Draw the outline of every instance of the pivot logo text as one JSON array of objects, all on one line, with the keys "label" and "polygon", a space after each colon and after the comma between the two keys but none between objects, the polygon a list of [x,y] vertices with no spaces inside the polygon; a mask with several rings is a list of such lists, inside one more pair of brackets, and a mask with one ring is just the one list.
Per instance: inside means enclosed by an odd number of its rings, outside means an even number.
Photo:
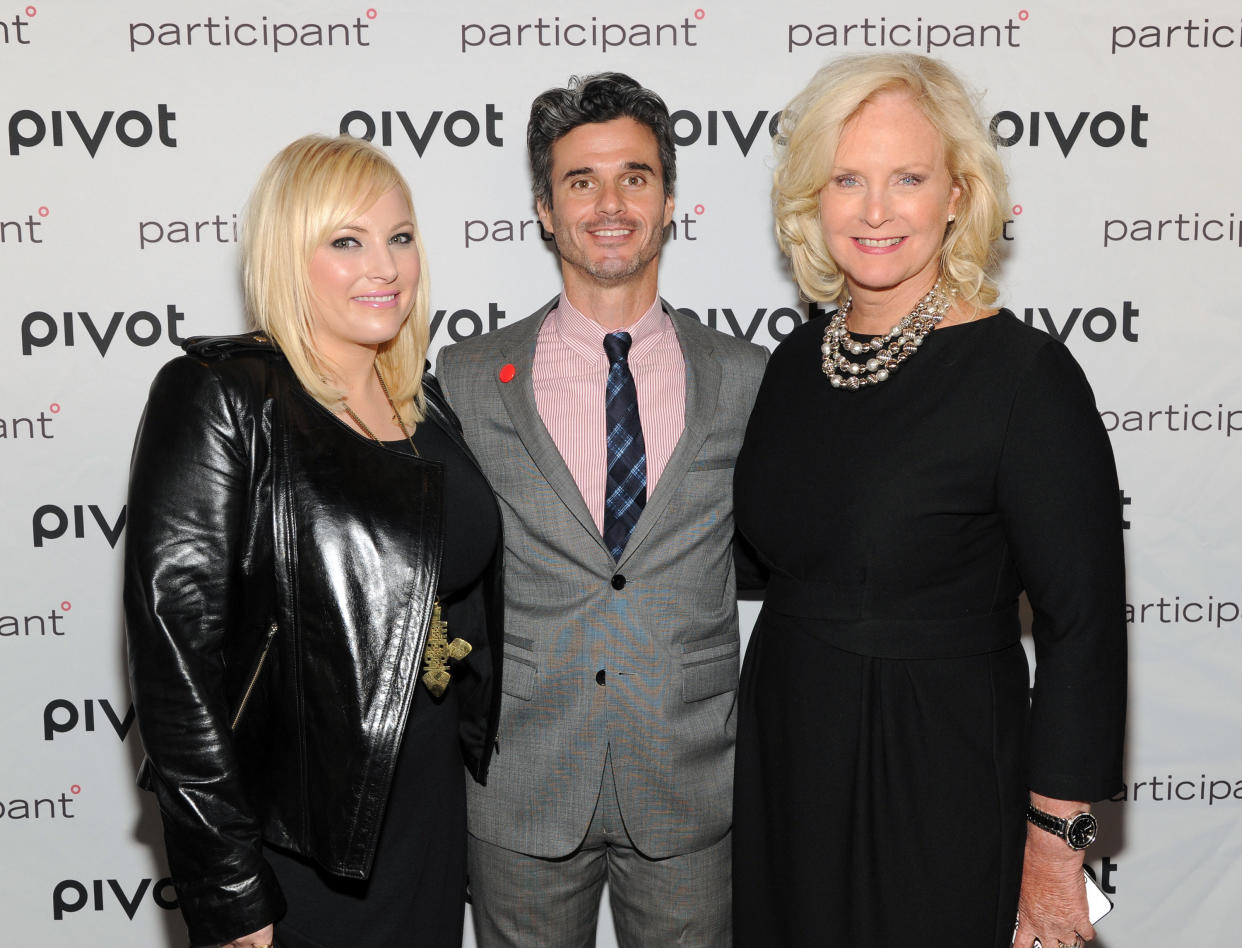
[{"label": "pivot logo text", "polygon": [[[130,920],[134,918],[141,903],[149,891],[151,900],[161,909],[171,910],[179,908],[172,879],[167,877],[154,881],[149,878],[141,879],[131,894],[119,880],[113,879],[103,880],[97,879],[87,883],[72,879],[60,881],[55,887],[52,896],[53,920],[62,921],[65,915],[83,910],[89,903],[95,912],[104,911],[108,904],[114,901],[120,906]],[[105,882],[108,890],[105,894]]]},{"label": "pivot logo text", "polygon": [[1095,879],[1103,892],[1111,895],[1116,893],[1117,889],[1116,885],[1112,880],[1113,874],[1117,872],[1119,865],[1108,857],[1104,856],[1101,863],[1101,867],[1098,873],[1088,864],[1084,867]]},{"label": "pivot logo text", "polygon": [[123,717],[119,716],[107,699],[100,699],[85,699],[82,704],[82,712],[72,701],[65,699],[54,699],[46,704],[43,714],[44,741],[53,741],[57,734],[67,733],[76,729],[80,721],[84,730],[93,732],[96,728],[95,707],[96,701],[102,710],[109,723],[121,741],[124,741],[134,722],[135,712],[131,702]]},{"label": "pivot logo text", "polygon": [[990,130],[998,145],[1009,147],[1023,142],[1037,148],[1041,143],[1042,125],[1046,125],[1063,156],[1067,157],[1085,130],[1093,143],[1101,147],[1114,147],[1127,137],[1134,146],[1145,149],[1148,144],[1141,128],[1150,115],[1139,105],[1132,105],[1129,122],[1117,112],[1103,111],[1093,115],[1083,110],[1074,118],[1062,118],[1054,112],[1031,112],[1026,119],[1014,111],[1007,110],[996,113],[991,119]]},{"label": "pivot logo text", "polygon": [[506,319],[506,312],[495,302],[489,302],[486,314],[486,329],[483,317],[480,313],[470,309],[459,309],[449,313],[444,309],[434,310],[430,322],[430,339],[434,341],[440,327],[444,325],[450,337],[455,343],[497,329],[500,321]]},{"label": "pivot logo text", "polygon": [[104,324],[104,317],[95,318],[87,311],[62,311],[61,327],[47,311],[32,311],[24,317],[21,327],[22,354],[29,356],[35,348],[43,348],[53,345],[59,337],[68,348],[76,345],[75,329],[81,326],[101,356],[106,355],[123,324],[125,337],[134,345],[142,347],[152,346],[166,334],[169,342],[179,346],[187,340],[177,333],[177,325],[185,316],[174,304],[167,304],[163,322],[151,311],[114,311]]},{"label": "pivot logo text", "polygon": [[748,341],[753,341],[758,330],[765,325],[769,336],[776,341],[781,340],[803,323],[803,315],[796,309],[789,307],[756,307],[752,313],[744,312],[735,313],[732,307],[709,307],[702,314],[694,309],[681,308],[681,312],[711,327]]},{"label": "pivot logo text", "polygon": [[[50,122],[33,110],[23,109],[13,113],[8,122],[9,154],[15,156],[24,148],[32,148],[44,143],[50,128],[52,147],[64,147],[67,138],[72,142],[74,138],[80,141],[91,158],[95,157],[109,129],[122,144],[132,148],[143,147],[157,135],[161,145],[171,148],[178,146],[170,125],[177,115],[165,104],[159,103],[155,118],[140,110],[128,110],[117,115],[113,110],[104,111],[98,119],[85,119],[75,110],[64,112],[57,110],[50,112]],[[67,115],[69,129],[67,133],[65,119]]]},{"label": "pivot logo text", "polygon": [[[58,505],[46,504],[36,509],[32,518],[33,545],[37,548],[43,547],[45,540],[54,540],[63,536],[69,528],[69,514]],[[92,504],[88,506],[94,522],[107,540],[111,548],[115,548],[125,524],[127,507],[122,506],[119,516],[111,524],[99,506]],[[87,535],[83,504],[76,504],[72,506],[73,538],[83,539]]]},{"label": "pivot logo text", "polygon": [[398,136],[405,135],[421,158],[438,128],[445,140],[456,147],[466,147],[476,143],[481,133],[485,136],[487,143],[495,147],[503,146],[503,140],[498,132],[498,123],[504,116],[493,103],[486,103],[483,118],[468,110],[456,110],[445,115],[441,110],[434,110],[426,119],[412,118],[406,111],[381,111],[378,128],[374,118],[367,112],[360,110],[350,111],[342,117],[339,127],[340,134],[363,138],[374,142],[378,131],[380,144],[387,147],[393,144],[393,115],[397,118]]},{"label": "pivot logo text", "polygon": [[[723,135],[725,142],[730,140],[737,145],[743,156],[748,154],[766,123],[767,136],[768,140],[776,134],[781,112],[756,111],[752,117],[745,115],[740,118],[731,110],[709,110],[706,114],[706,121],[692,110],[678,110],[671,114],[674,141],[679,147],[697,143],[705,133],[707,146],[718,146]],[[724,131],[720,128],[720,117],[723,117]]]},{"label": "pivot logo text", "polygon": [[[1119,329],[1124,340],[1128,342],[1138,342],[1138,331],[1134,327],[1134,321],[1139,315],[1139,310],[1128,300],[1123,302],[1120,318],[1106,307],[1094,307],[1083,313],[1083,307],[1074,307],[1062,321],[1047,308],[1025,308],[1023,312],[1026,324],[1042,329],[1063,343],[1077,325],[1089,341],[1102,342],[1111,339]],[[1037,326],[1036,313],[1042,324]]]}]

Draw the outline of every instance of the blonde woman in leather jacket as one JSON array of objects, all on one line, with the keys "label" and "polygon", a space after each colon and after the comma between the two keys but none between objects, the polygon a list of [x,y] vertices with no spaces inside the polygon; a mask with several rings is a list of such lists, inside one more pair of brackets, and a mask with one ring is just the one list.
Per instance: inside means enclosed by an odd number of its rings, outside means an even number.
[{"label": "blonde woman in leather jacket", "polygon": [[147,756],[139,780],[159,801],[170,869],[194,946],[329,948],[340,944],[457,946],[463,933],[466,774],[484,782],[496,732],[501,670],[500,521],[495,500],[433,378],[423,373],[429,338],[427,265],[408,186],[381,150],[357,139],[310,136],[288,146],[268,165],[250,200],[242,243],[247,312],[257,330],[241,336],[189,340],[187,354],[165,365],[153,384],[134,452],[129,493],[124,595],[133,697]]}]

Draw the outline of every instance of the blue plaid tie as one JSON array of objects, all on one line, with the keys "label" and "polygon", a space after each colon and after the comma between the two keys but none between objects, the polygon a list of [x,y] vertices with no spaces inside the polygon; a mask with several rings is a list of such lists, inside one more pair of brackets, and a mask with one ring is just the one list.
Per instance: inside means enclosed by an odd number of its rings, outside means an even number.
[{"label": "blue plaid tie", "polygon": [[604,512],[604,539],[615,559],[619,560],[645,504],[647,479],[645,445],[640,421],[636,387],[626,359],[632,341],[628,332],[620,331],[605,335],[603,342],[610,364],[606,388],[606,407],[607,471]]}]

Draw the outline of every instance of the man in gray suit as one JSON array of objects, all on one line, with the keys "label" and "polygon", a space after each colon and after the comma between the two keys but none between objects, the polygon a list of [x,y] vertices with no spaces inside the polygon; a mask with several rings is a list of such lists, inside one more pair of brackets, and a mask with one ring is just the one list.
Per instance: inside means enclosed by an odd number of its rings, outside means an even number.
[{"label": "man in gray suit", "polygon": [[470,870],[476,938],[481,946],[593,946],[602,888],[607,880],[620,945],[730,945],[730,843],[735,697],[739,656],[731,485],[733,465],[764,366],[765,350],[705,327],[662,301],[657,289],[659,254],[674,208],[675,155],[669,112],[658,96],[622,74],[605,72],[544,93],[533,103],[528,138],[537,211],[561,258],[562,294],[519,323],[442,350],[436,372],[501,503],[505,535],[506,638],[500,732],[487,786],[469,788]]}]

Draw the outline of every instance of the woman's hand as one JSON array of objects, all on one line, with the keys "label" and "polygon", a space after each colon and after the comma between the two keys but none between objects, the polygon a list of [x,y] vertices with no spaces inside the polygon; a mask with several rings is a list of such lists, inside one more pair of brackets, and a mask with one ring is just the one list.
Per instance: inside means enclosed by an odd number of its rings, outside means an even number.
[{"label": "woman's hand", "polygon": [[221,948],[274,948],[274,925],[270,924],[259,931],[240,937],[221,946]]},{"label": "woman's hand", "polygon": [[[1083,872],[1084,851],[1074,851],[1062,839],[1028,823],[1018,911],[1019,922],[1014,944],[1016,948],[1031,948],[1037,938],[1043,948],[1080,945],[1095,938],[1094,928],[1089,921]],[[1090,809],[1088,804],[1054,799],[1031,793],[1031,802],[1037,809],[1066,818]]]}]

